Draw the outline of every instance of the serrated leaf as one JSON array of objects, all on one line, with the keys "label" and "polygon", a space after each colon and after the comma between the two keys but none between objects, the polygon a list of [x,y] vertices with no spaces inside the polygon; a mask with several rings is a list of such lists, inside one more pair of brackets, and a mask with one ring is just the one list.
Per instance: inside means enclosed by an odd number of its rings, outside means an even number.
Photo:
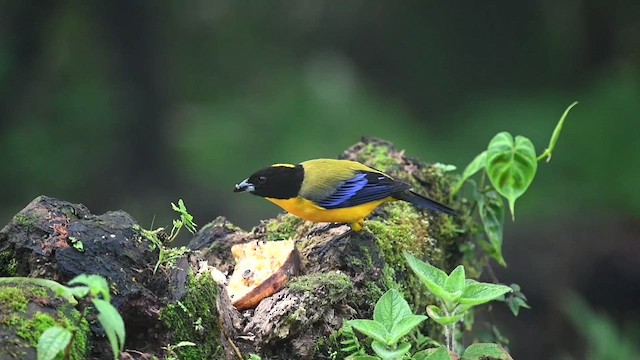
[{"label": "serrated leaf", "polygon": [[466,305],[469,307],[485,303],[495,299],[513,290],[509,287],[504,285],[475,282],[468,282],[462,296],[459,301],[460,304]]},{"label": "serrated leaf", "polygon": [[489,241],[487,251],[499,264],[506,267],[506,263],[504,260],[502,253],[504,219],[504,204],[502,199],[494,192],[490,192],[478,199],[479,211],[485,232]]},{"label": "serrated leaf", "polygon": [[387,330],[389,331],[400,321],[406,317],[412,315],[411,309],[406,301],[398,290],[394,289],[390,289],[384,294],[380,298],[375,305],[373,319],[378,322],[384,325]]},{"label": "serrated leaf", "polygon": [[453,293],[456,292],[460,292],[460,293],[464,290],[465,284],[465,270],[463,266],[459,265],[453,270],[446,280],[444,288],[449,292]]},{"label": "serrated leaf", "polygon": [[348,356],[345,360],[380,360],[380,358],[376,356],[366,355],[350,355],[352,356]]},{"label": "serrated leaf", "polygon": [[67,329],[57,326],[53,326],[44,331],[39,338],[37,346],[37,360],[52,360],[62,351],[66,349],[70,342],[73,334]]},{"label": "serrated leaf", "polygon": [[452,301],[455,296],[444,289],[444,287],[448,278],[447,274],[443,271],[415,257],[408,252],[404,252],[405,259],[406,259],[409,266],[418,277],[426,286],[428,290],[436,296],[446,301]]},{"label": "serrated leaf", "polygon": [[461,360],[484,360],[488,359],[493,360],[514,360],[507,351],[498,344],[488,343],[477,343],[469,346],[462,355]]},{"label": "serrated leaf", "polygon": [[453,315],[446,315],[443,310],[435,305],[427,305],[426,311],[430,318],[439,324],[445,326],[456,323],[462,319],[464,315],[464,313],[457,314]]},{"label": "serrated leaf", "polygon": [[384,360],[389,359],[389,360],[394,359],[400,359],[403,355],[407,353],[411,347],[411,344],[405,343],[394,349],[390,349],[383,343],[375,340],[372,344],[372,348],[377,355]]},{"label": "serrated leaf", "polygon": [[391,345],[395,345],[399,340],[413,330],[417,326],[422,322],[427,319],[427,316],[421,315],[409,315],[396,323],[390,331],[389,340],[388,338],[387,344]]},{"label": "serrated leaf", "polygon": [[446,347],[442,346],[441,347],[423,350],[417,353],[413,356],[412,360],[450,360],[452,359],[450,354]]},{"label": "serrated leaf", "polygon": [[99,275],[94,275],[80,274],[68,282],[69,285],[81,284],[89,287],[90,294],[95,297],[102,297],[105,301],[110,302],[109,285],[105,278]]},{"label": "serrated leaf", "polygon": [[359,319],[355,320],[350,320],[349,323],[353,328],[375,340],[385,343],[389,334],[387,330],[384,325],[378,322],[373,320],[363,319]]},{"label": "serrated leaf", "polygon": [[110,343],[115,360],[119,359],[119,356],[124,347],[125,337],[125,328],[124,323],[120,315],[115,308],[107,301],[100,299],[93,299],[93,303],[97,311],[99,312],[98,319]]},{"label": "serrated leaf", "polygon": [[486,168],[488,176],[492,184],[497,191],[508,200],[513,220],[515,217],[515,202],[527,189],[533,180],[537,169],[537,161],[534,144],[527,138],[522,136],[516,136],[515,142],[512,135],[507,132],[500,132],[490,142],[487,151]]},{"label": "serrated leaf", "polygon": [[486,161],[487,157],[487,151],[485,150],[476,156],[467,166],[463,172],[459,181],[455,185],[453,190],[453,194],[457,193],[463,185],[465,181],[479,171],[485,168]]}]

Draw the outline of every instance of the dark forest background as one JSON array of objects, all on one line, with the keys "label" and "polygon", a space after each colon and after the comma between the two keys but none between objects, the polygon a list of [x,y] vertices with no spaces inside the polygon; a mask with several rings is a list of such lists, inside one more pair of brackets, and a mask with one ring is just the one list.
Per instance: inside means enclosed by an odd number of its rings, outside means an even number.
[{"label": "dark forest background", "polygon": [[581,103],[571,112],[551,163],[542,165],[530,190],[518,203],[516,223],[507,223],[504,254],[510,267],[496,270],[501,281],[520,283],[533,308],[515,318],[499,305],[492,316],[516,359],[583,359],[593,343],[581,335],[588,325],[570,321],[563,310],[567,293],[577,292],[597,313],[607,314],[611,324],[631,338],[639,339],[640,309],[640,2],[632,1],[573,0],[558,2],[546,0],[477,2],[305,1],[238,2],[234,1],[0,1],[0,224],[4,223],[37,195],[44,194],[87,205],[95,214],[118,208],[130,212],[143,226],[171,224],[170,202],[182,197],[200,225],[220,215],[247,229],[280,211],[262,199],[232,193],[233,185],[260,167],[279,162],[297,162],[320,157],[335,157],[363,135],[384,137],[422,160],[456,165],[461,170],[497,132],[505,130],[530,137],[540,153],[563,110],[575,99]]}]

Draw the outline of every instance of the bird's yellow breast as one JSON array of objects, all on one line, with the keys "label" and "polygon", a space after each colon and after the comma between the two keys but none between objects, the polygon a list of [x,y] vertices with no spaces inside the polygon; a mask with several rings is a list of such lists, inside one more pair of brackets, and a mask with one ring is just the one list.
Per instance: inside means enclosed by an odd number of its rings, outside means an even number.
[{"label": "bird's yellow breast", "polygon": [[300,197],[285,199],[267,198],[266,199],[281,207],[288,212],[303,219],[315,222],[325,222],[348,223],[352,224],[362,222],[375,208],[384,203],[395,200],[390,197],[352,207],[335,209],[325,209],[304,198]]}]

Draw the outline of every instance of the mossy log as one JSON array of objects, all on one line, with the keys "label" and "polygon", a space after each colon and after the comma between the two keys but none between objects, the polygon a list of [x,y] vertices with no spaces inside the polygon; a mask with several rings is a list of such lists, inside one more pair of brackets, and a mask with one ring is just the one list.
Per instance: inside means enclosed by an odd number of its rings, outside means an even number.
[{"label": "mossy log", "polygon": [[[126,358],[146,359],[152,355],[165,356],[166,345],[189,341],[198,345],[172,349],[182,359],[239,359],[255,353],[265,359],[329,359],[339,352],[339,339],[335,335],[346,319],[370,318],[376,301],[390,287],[401,289],[409,302],[420,312],[432,301],[418,281],[407,269],[402,256],[403,251],[409,251],[448,272],[461,261],[460,245],[468,241],[466,220],[417,209],[403,202],[393,202],[378,208],[366,222],[366,230],[353,234],[346,225],[329,226],[307,222],[290,215],[281,215],[274,219],[266,220],[249,232],[240,229],[221,217],[202,227],[189,243],[190,253],[170,269],[164,268],[153,274],[158,254],[134,229],[135,221],[126,213],[119,211],[96,216],[80,205],[39,197],[18,214],[0,233],[0,276],[23,276],[42,277],[64,282],[81,273],[101,274],[108,279],[115,293],[113,302],[123,316],[127,329]],[[225,289],[213,280],[206,270],[211,267],[230,274],[235,264],[230,249],[232,245],[254,241],[276,241],[284,239],[295,239],[302,261],[302,275],[292,278],[284,289],[265,299],[254,309],[240,313],[233,307]],[[408,157],[384,140],[366,138],[343,153],[340,158],[357,160],[412,184],[416,191],[457,208],[464,206],[461,202],[452,203],[449,193],[454,179],[439,166],[431,166]],[[98,329],[94,329],[92,357],[107,359],[111,356]],[[441,335],[434,329],[424,328],[424,332],[436,339]],[[83,243],[83,251],[79,251],[71,242]]]}]

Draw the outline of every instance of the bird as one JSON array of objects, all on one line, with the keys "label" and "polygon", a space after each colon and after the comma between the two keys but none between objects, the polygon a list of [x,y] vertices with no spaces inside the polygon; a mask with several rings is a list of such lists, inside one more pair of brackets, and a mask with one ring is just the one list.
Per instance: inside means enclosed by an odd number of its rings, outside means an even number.
[{"label": "bird", "polygon": [[355,232],[363,230],[365,220],[375,208],[385,203],[399,200],[408,202],[416,206],[455,216],[456,211],[445,205],[412,191],[410,184],[395,179],[383,172],[355,161],[332,159],[314,159],[295,164],[279,163],[258,170],[248,178],[235,185],[234,192],[247,192],[264,198],[297,217],[314,222],[348,223]]}]

